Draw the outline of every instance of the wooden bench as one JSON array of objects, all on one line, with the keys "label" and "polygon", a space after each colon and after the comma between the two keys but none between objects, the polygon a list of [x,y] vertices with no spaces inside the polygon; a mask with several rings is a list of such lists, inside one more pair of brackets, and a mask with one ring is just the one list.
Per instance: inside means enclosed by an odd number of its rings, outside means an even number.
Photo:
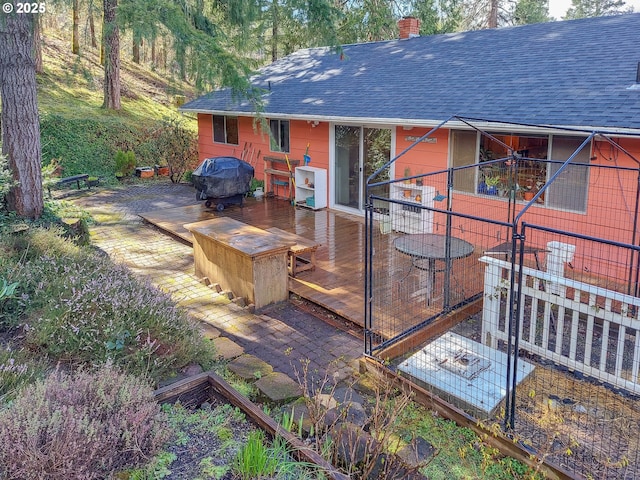
[{"label": "wooden bench", "polygon": [[[54,185],[59,186],[71,183],[76,182],[78,190],[81,190],[80,182],[89,178],[89,174],[80,174],[76,175],[59,179]],[[51,196],[51,186],[47,187],[50,198]]]},{"label": "wooden bench", "polygon": [[[275,227],[274,227],[265,230],[277,236],[283,241],[293,245],[289,247],[288,256],[288,269],[290,277],[295,277],[298,273],[309,270],[315,269],[316,261],[316,251],[320,244],[290,232],[285,231]],[[308,255],[308,257],[301,257],[302,254]]]}]

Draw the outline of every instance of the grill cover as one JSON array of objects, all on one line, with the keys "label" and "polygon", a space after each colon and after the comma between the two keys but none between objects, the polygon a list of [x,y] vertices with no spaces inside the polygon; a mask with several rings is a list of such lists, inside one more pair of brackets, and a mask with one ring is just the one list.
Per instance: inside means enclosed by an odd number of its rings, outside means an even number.
[{"label": "grill cover", "polygon": [[251,165],[244,161],[234,157],[216,157],[205,159],[192,174],[192,180],[195,187],[201,195],[202,198],[223,198],[241,194],[246,194],[250,189],[251,181],[254,175],[254,169]]}]

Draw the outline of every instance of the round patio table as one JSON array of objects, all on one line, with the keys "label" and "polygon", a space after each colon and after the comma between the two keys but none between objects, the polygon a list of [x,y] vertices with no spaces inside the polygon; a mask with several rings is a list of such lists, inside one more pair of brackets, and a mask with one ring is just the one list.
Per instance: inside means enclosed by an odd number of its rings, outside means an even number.
[{"label": "round patio table", "polygon": [[[430,305],[432,298],[432,290],[435,283],[435,277],[436,273],[446,271],[446,267],[440,270],[436,270],[436,261],[441,261],[447,263],[447,248],[449,260],[461,259],[469,256],[474,252],[474,248],[472,244],[462,239],[456,237],[440,234],[426,233],[424,234],[410,234],[401,236],[393,240],[394,248],[398,251],[411,257],[412,261],[412,267],[427,271],[426,291],[427,289],[427,304]],[[448,292],[444,291],[446,299],[448,302]]]}]

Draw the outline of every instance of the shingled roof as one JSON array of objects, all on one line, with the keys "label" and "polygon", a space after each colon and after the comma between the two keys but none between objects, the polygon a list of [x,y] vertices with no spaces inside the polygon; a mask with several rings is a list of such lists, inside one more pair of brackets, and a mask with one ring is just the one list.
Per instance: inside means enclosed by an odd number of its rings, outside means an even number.
[{"label": "shingled roof", "polygon": [[[636,83],[640,66],[640,13],[604,17],[368,43],[345,45],[341,54],[330,48],[302,49],[265,67],[254,77],[253,83],[265,89],[264,114],[271,117],[418,125],[431,125],[455,115],[537,125],[570,126],[601,129],[640,129],[640,84]],[[254,114],[251,103],[233,101],[230,90],[218,90],[183,105],[181,111],[236,114]]]}]

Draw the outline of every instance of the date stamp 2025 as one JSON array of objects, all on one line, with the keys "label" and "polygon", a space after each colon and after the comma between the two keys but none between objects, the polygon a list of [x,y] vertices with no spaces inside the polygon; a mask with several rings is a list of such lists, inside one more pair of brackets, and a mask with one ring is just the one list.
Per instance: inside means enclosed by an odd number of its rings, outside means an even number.
[{"label": "date stamp 2025", "polygon": [[2,13],[9,14],[15,11],[16,14],[37,14],[46,13],[47,10],[45,2],[16,2],[15,4],[11,2],[6,2],[2,4]]}]

